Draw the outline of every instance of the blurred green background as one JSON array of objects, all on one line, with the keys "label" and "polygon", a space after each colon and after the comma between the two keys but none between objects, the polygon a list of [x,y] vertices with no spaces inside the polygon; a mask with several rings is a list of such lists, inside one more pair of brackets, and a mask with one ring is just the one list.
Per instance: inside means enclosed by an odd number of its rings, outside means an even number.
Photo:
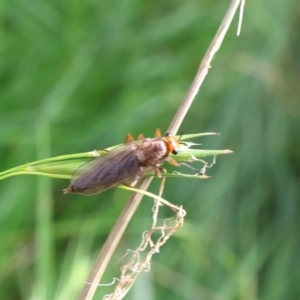
[{"label": "blurred green background", "polygon": [[[299,1],[255,0],[246,3],[241,37],[236,37],[237,17],[233,23],[220,50],[214,59],[208,76],[180,129],[184,134],[210,131],[221,132],[220,137],[206,137],[197,140],[204,149],[233,149],[234,155],[218,157],[216,165],[206,173],[212,176],[210,180],[167,179],[164,197],[175,204],[183,205],[187,212],[184,227],[174,235],[154,258],[151,271],[141,275],[126,299],[271,299],[300,299],[299,175],[300,171],[300,58]],[[0,47],[0,171],[43,158],[98,149],[121,143],[128,132],[152,137],[156,127],[166,130],[193,79],[199,64],[223,17],[230,1],[189,0],[161,1],[118,1],[12,0],[1,2]],[[29,176],[17,176],[0,181],[0,299],[75,299],[87,277],[97,254],[130,194],[118,188],[93,197],[61,194],[70,181]],[[152,199],[144,198],[106,272],[103,283],[110,283],[126,260],[118,262],[125,252],[138,246],[142,232],[150,227],[152,222]],[[101,299],[112,287],[98,288],[95,299]],[[157,193],[160,180],[154,179],[149,191]],[[165,207],[161,212],[162,219],[172,215]]]}]

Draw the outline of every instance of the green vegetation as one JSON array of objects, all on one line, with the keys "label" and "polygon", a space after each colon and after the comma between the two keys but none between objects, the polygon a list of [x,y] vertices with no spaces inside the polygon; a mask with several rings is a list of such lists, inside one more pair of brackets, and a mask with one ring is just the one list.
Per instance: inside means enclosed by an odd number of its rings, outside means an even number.
[{"label": "green vegetation", "polygon": [[[197,132],[220,132],[221,136],[206,136],[192,140],[205,149],[232,149],[235,155],[218,157],[216,165],[207,170],[208,180],[192,180],[188,178],[167,178],[163,198],[177,205],[183,205],[187,213],[184,226],[154,255],[151,271],[141,275],[126,299],[229,299],[254,299],[275,300],[300,298],[299,223],[300,118],[299,85],[299,4],[296,0],[262,2],[249,1],[246,5],[241,37],[235,37],[236,23],[232,26],[192,107],[180,130],[185,134]],[[11,0],[0,4],[0,126],[0,172],[31,162],[57,156],[103,149],[123,142],[127,133],[152,137],[156,127],[166,130],[192,80],[201,59],[218,27],[229,4],[222,1],[87,1]],[[21,175],[0,180],[0,299],[75,299],[85,281],[97,254],[130,194],[127,190],[114,189],[92,197],[63,195],[62,190],[68,186],[70,180]],[[120,274],[119,270],[126,258],[119,262],[127,249],[135,249],[140,242],[142,232],[152,226],[152,199],[145,197],[118,248],[102,282],[107,284]],[[112,287],[100,287],[94,299],[101,299]],[[160,181],[154,178],[149,191],[157,195]],[[170,210],[162,208],[160,218],[170,218]],[[166,164],[167,171],[182,171]],[[197,162],[192,165],[201,169],[201,163]]]}]

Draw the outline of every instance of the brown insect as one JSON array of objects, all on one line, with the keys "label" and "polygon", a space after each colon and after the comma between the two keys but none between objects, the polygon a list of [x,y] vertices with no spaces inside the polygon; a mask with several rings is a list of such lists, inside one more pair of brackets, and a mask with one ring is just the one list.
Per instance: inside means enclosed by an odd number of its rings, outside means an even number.
[{"label": "brown insect", "polygon": [[133,187],[143,175],[154,170],[156,177],[161,177],[161,165],[164,160],[175,166],[180,166],[180,164],[169,156],[170,153],[174,154],[178,154],[178,142],[171,133],[166,133],[164,137],[161,137],[161,133],[158,128],[155,133],[155,138],[146,138],[141,134],[135,142],[131,134],[127,135],[125,144],[114,149],[105,154],[86,163],[77,170],[72,177],[71,183],[64,191],[64,193],[73,193],[85,195],[90,195],[97,194],[121,184]]}]

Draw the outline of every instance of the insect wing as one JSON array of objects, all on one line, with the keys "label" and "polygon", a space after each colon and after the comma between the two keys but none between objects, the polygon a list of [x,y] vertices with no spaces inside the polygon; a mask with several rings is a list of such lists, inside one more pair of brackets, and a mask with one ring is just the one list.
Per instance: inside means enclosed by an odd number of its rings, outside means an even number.
[{"label": "insect wing", "polygon": [[72,192],[80,194],[89,195],[100,193],[117,185],[121,184],[125,184],[132,181],[146,170],[137,159],[135,154],[138,146],[137,142],[132,142],[132,143],[121,146],[103,155],[98,158],[94,159],[79,167],[72,177],[71,182]]}]

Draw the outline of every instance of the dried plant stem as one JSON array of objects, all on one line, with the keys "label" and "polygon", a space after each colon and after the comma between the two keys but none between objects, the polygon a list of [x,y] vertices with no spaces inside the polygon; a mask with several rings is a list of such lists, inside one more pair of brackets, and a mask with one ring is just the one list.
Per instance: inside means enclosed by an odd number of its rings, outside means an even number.
[{"label": "dried plant stem", "polygon": [[[136,210],[143,196],[141,193],[133,193],[123,210],[111,232],[100,252],[98,256],[91,272],[79,295],[78,300],[91,300],[97,288],[106,267],[128,224]],[[200,65],[196,75],[184,99],[172,121],[168,129],[171,132],[175,135],[179,128],[198,92],[202,83],[208,72],[212,60],[215,54],[219,49],[231,22],[240,4],[240,0],[233,0],[219,28],[206,53]],[[153,178],[145,178],[138,187],[143,190],[147,189]]]},{"label": "dried plant stem", "polygon": [[[98,255],[98,256],[91,272],[79,296],[78,300],[83,300],[92,299],[95,292],[98,286],[98,284],[112,255],[122,236],[127,226],[138,206],[144,195],[139,193],[134,193],[129,199],[120,215]],[[140,185],[139,188],[145,190],[147,189],[151,182],[152,178],[145,178]]]},{"label": "dried plant stem", "polygon": [[176,134],[188,111],[198,92],[203,81],[207,74],[210,67],[211,62],[214,56],[219,49],[227,32],[229,27],[236,12],[240,4],[241,0],[233,0],[217,32],[205,54],[198,69],[197,73],[187,93],[171,123],[168,129],[169,132]]},{"label": "dried plant stem", "polygon": [[[135,282],[138,276],[142,272],[149,271],[151,267],[151,260],[154,254],[160,253],[160,248],[166,243],[171,236],[173,234],[183,226],[184,218],[186,212],[180,207],[176,207],[176,214],[172,218],[166,219],[159,226],[157,223],[159,208],[162,204],[157,200],[155,199],[153,209],[153,223],[151,229],[143,232],[142,236],[142,240],[138,248],[133,253],[131,257],[127,263],[121,267],[121,274],[118,282],[114,289],[113,293],[104,296],[103,300],[120,300],[124,298]],[[158,239],[155,235],[159,235]]]}]

